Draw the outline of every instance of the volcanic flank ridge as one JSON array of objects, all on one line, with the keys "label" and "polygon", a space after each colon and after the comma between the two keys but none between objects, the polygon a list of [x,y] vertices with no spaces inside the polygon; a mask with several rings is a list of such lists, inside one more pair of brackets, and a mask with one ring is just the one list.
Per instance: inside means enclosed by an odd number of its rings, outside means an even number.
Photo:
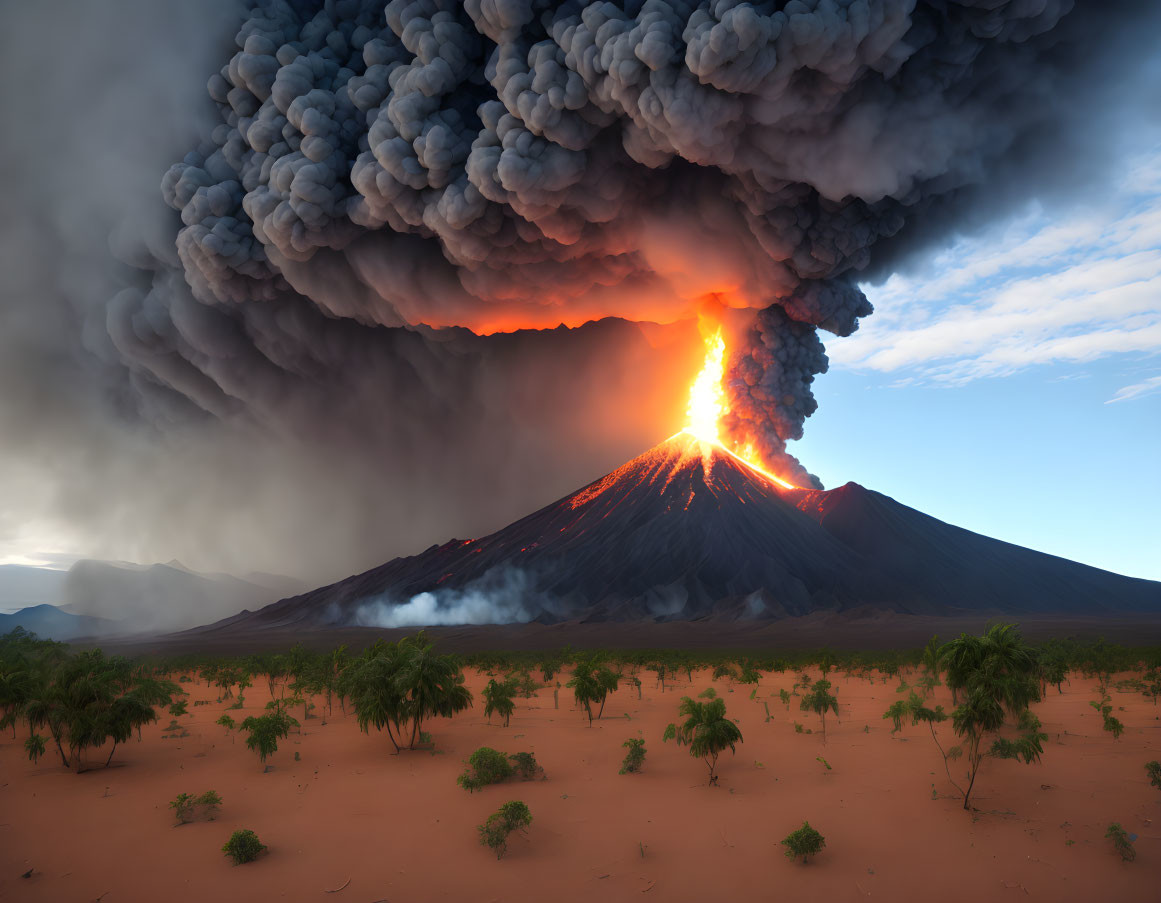
[{"label": "volcanic flank ridge", "polygon": [[317,625],[388,625],[390,611],[424,593],[437,610],[448,599],[494,597],[527,619],[543,622],[773,618],[865,608],[913,614],[1014,613],[1104,614],[1123,612],[1161,612],[1161,583],[1126,577],[992,539],[947,524],[852,482],[830,491],[785,488],[716,445],[681,432],[584,488],[480,540],[454,540],[220,624],[244,629]]}]

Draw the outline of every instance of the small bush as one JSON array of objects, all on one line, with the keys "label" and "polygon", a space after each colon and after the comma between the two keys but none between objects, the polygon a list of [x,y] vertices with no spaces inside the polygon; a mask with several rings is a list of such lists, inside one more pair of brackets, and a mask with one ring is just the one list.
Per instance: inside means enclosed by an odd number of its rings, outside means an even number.
[{"label": "small bush", "polygon": [[217,720],[216,722],[219,726],[223,726],[227,731],[235,729],[236,723],[232,717],[226,714],[222,714]]},{"label": "small bush", "polygon": [[169,706],[168,711],[172,716],[176,717],[187,714],[187,703],[184,699],[173,703]]},{"label": "small bush", "polygon": [[173,809],[179,825],[188,823],[194,819],[196,808],[200,806],[205,810],[210,820],[214,820],[216,813],[222,802],[222,798],[212,789],[197,796],[187,793],[182,793],[174,800],[169,803],[169,807]]},{"label": "small bush", "polygon": [[1129,862],[1135,860],[1135,850],[1132,843],[1133,838],[1128,835],[1119,823],[1113,823],[1108,826],[1105,837],[1111,840],[1115,849],[1121,856],[1124,861]]},{"label": "small bush", "polygon": [[222,799],[216,791],[210,790],[204,792],[196,798],[195,802],[207,812],[210,820],[214,820],[218,809],[222,803]]},{"label": "small bush", "polygon": [[457,778],[457,784],[471,792],[487,785],[502,782],[512,775],[513,769],[508,758],[504,753],[488,747],[480,747],[469,756],[467,770]]},{"label": "small bush", "polygon": [[179,824],[184,824],[192,820],[195,806],[195,799],[191,794],[185,793],[180,793],[177,798],[169,803],[169,807],[173,808]]},{"label": "small bush", "polygon": [[261,843],[257,835],[252,830],[243,829],[234,832],[222,848],[223,852],[232,859],[235,865],[244,864],[255,860],[267,847]]},{"label": "small bush", "polygon": [[638,738],[629,738],[621,745],[629,750],[623,760],[619,774],[625,774],[636,773],[640,771],[645,759],[645,740]]},{"label": "small bush", "polygon": [[1161,762],[1156,761],[1146,762],[1145,769],[1148,776],[1149,776],[1151,785],[1161,790]]},{"label": "small bush", "polygon": [[544,769],[538,764],[533,753],[529,752],[520,752],[508,756],[514,772],[526,781],[545,777]]},{"label": "small bush", "polygon": [[803,863],[808,862],[808,857],[819,853],[825,846],[825,838],[816,830],[810,826],[808,822],[804,821],[803,825],[798,829],[790,833],[780,844],[786,847],[785,855],[792,860],[801,857]]},{"label": "small bush", "polygon": [[501,858],[506,850],[507,838],[513,830],[522,830],[531,824],[532,818],[528,807],[521,801],[511,801],[506,803],[488,818],[484,825],[478,826],[481,843],[496,851],[497,859]]}]

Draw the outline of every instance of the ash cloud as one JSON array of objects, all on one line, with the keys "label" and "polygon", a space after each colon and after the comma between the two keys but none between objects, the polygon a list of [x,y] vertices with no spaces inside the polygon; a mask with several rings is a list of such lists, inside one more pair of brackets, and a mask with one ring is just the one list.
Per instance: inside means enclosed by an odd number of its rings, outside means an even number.
[{"label": "ash cloud", "polygon": [[114,4],[27,5],[13,11],[4,77],[3,189],[13,208],[0,221],[5,286],[0,326],[0,425],[8,467],[0,480],[11,514],[0,513],[0,538],[14,539],[36,518],[67,524],[90,555],[181,559],[204,569],[274,569],[318,580],[340,577],[459,530],[478,535],[639,452],[678,424],[699,349],[690,321],[708,300],[740,311],[728,381],[734,406],[729,433],[761,450],[773,468],[811,479],[785,451],[815,407],[810,383],[827,365],[822,336],[850,334],[870,309],[856,281],[883,276],[925,248],[1034,196],[1067,196],[1111,167],[1110,115],[1145,115],[1132,80],[1161,19],[1158,4],[1120,0],[792,0],[788,2],[357,2],[176,3],[121,0]]},{"label": "ash cloud", "polygon": [[[292,298],[328,315],[370,325],[458,325],[481,330],[610,316],[668,321],[690,316],[707,296],[734,307],[761,309],[729,364],[735,412],[728,429],[779,468],[812,480],[785,451],[815,406],[809,383],[827,364],[817,330],[848,336],[871,308],[853,280],[871,262],[876,243],[899,235],[913,218],[956,207],[956,197],[1014,162],[1039,130],[1065,134],[1087,114],[1060,97],[1118,47],[1106,23],[1138,7],[1054,0],[953,2],[796,0],[786,3],[575,3],[410,0],[313,4],[279,1],[257,6],[236,36],[238,50],[208,82],[222,122],[163,179],[164,196],[185,223],[176,244],[194,301],[244,319],[248,308]],[[210,352],[185,334],[189,382],[223,382],[195,360]]]}]

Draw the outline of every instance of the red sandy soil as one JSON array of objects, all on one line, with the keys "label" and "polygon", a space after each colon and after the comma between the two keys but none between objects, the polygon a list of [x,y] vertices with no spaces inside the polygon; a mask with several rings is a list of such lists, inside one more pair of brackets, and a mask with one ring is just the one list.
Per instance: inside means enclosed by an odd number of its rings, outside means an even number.
[{"label": "red sandy soil", "polygon": [[[706,786],[706,765],[660,737],[683,696],[711,685],[707,672],[658,690],[652,673],[642,672],[644,699],[623,686],[590,730],[562,686],[557,710],[551,688],[520,702],[508,729],[484,721],[477,694],[486,676],[468,675],[478,706],[458,717],[430,723],[436,750],[393,755],[386,735],[361,735],[351,715],[307,719],[274,756],[269,774],[242,742],[213,723],[226,708],[205,685],[183,684],[192,696],[185,739],[162,739],[168,715],[115,754],[114,765],[73,774],[51,755],[32,765],[9,733],[0,738],[0,901],[333,901],[665,901],[766,900],[1115,901],[1157,903],[1161,873],[1161,793],[1149,786],[1143,764],[1161,757],[1161,711],[1140,695],[1110,691],[1126,732],[1118,742],[1102,730],[1091,681],[1077,678],[1036,707],[1049,736],[1041,765],[986,760],[976,787],[977,813],[963,811],[925,727],[907,727],[893,738],[882,713],[897,697],[894,681],[833,677],[841,704],[841,722],[829,718],[825,747],[816,716],[780,704],[776,690],[793,686],[793,674],[763,674],[756,701],[747,687],[716,683],[746,741],[720,761],[721,787]],[[469,795],[454,782],[467,756],[481,744],[512,752],[531,749],[548,773],[545,781],[497,785]],[[535,818],[526,836],[514,836],[502,861],[478,843],[476,826],[505,801],[525,800]],[[176,827],[167,803],[179,794],[210,789],[225,799],[218,819]],[[786,860],[778,841],[805,819],[826,835],[827,848],[806,866]],[[254,829],[270,850],[254,863],[233,867],[219,850],[231,832],[242,827]],[[1102,835],[1114,820],[1138,836],[1136,862],[1124,863]],[[625,738],[645,737],[648,759],[638,775],[618,775]],[[241,713],[258,713],[269,697],[260,678]],[[796,734],[795,720],[816,732]]]}]

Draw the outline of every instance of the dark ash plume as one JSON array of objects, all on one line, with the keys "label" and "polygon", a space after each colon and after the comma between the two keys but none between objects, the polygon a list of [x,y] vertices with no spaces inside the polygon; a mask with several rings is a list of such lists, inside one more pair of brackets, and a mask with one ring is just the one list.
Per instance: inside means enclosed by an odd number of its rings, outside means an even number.
[{"label": "dark ash plume", "polygon": [[[773,3],[705,2],[577,3],[411,0],[313,3],[277,1],[257,5],[237,35],[238,52],[208,83],[222,116],[208,143],[168,171],[164,198],[183,215],[177,246],[195,301],[247,322],[258,345],[267,338],[247,309],[291,300],[364,325],[461,325],[485,331],[615,316],[669,321],[690,315],[700,296],[715,294],[731,306],[766,308],[731,361],[732,436],[756,446],[771,464],[805,475],[784,449],[814,408],[810,381],[827,366],[815,329],[848,336],[871,308],[853,282],[879,240],[898,234],[910,217],[982,180],[1026,135],[1079,113],[1051,100],[1075,73],[1064,67],[1092,48],[1065,46],[1108,6],[1055,0],[1033,2],[868,0]],[[185,329],[179,355],[193,367],[181,383],[201,406],[214,402],[192,386],[227,388],[201,361],[217,357],[221,334]],[[199,318],[188,301],[169,308]]]},{"label": "dark ash plume", "polygon": [[3,133],[0,340],[0,429],[6,466],[0,468],[0,542],[10,542],[38,515],[67,523],[90,556],[184,559],[198,568],[288,570],[310,579],[335,578],[445,537],[449,521],[470,535],[489,530],[646,448],[678,425],[700,354],[691,320],[708,297],[748,312],[730,361],[731,437],[761,450],[773,468],[809,478],[784,451],[815,406],[810,383],[827,367],[819,330],[846,336],[870,310],[855,283],[861,274],[879,276],[927,245],[1031,197],[1096,183],[1109,170],[1109,110],[1143,115],[1132,78],[1156,37],[1161,4],[1120,0],[799,0],[787,2],[535,2],[531,0],[263,2],[119,0],[113,5],[71,2],[13,7],[0,87],[12,127]]}]

